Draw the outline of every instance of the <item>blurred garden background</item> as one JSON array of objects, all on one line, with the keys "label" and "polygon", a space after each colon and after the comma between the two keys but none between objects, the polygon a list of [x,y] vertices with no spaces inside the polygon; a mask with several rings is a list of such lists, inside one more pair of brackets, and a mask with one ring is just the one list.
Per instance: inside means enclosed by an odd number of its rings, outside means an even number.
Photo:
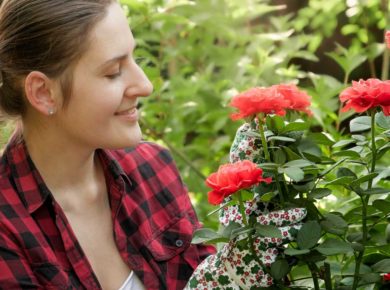
[{"label": "blurred garden background", "polygon": [[[228,162],[229,151],[236,131],[243,121],[232,121],[229,116],[233,110],[228,106],[231,96],[255,86],[268,86],[284,83],[294,83],[309,94],[312,98],[312,116],[299,116],[310,128],[300,145],[310,149],[304,157],[314,162],[328,164],[338,162],[342,156],[354,161],[339,172],[328,171],[323,181],[328,188],[317,197],[309,198],[309,184],[300,184],[308,193],[305,197],[323,213],[337,211],[327,225],[321,222],[322,230],[329,235],[337,234],[344,241],[357,242],[356,234],[360,231],[362,198],[349,190],[347,184],[329,182],[339,177],[364,175],[368,169],[358,165],[360,160],[366,159],[366,165],[373,157],[368,153],[360,156],[357,150],[369,145],[363,127],[363,135],[351,135],[349,122],[358,115],[352,111],[342,113],[338,94],[355,80],[373,78],[389,80],[389,52],[384,42],[385,31],[390,28],[389,0],[152,0],[121,0],[137,43],[135,57],[154,85],[154,93],[141,101],[141,124],[145,139],[159,143],[170,149],[188,188],[199,218],[207,227],[218,228],[217,215],[207,215],[215,208],[207,203],[207,189],[204,182],[207,176],[218,169],[219,165]],[[365,209],[365,218],[370,219],[372,227],[363,244],[366,248],[364,264],[385,260],[386,269],[390,269],[390,230],[388,223],[390,212],[390,167],[389,141],[390,135],[390,118],[378,114],[377,122],[381,132],[378,142],[375,173],[369,181],[369,188],[373,196]],[[4,146],[14,127],[14,121],[3,121],[0,126],[0,147]],[[332,271],[346,261],[349,256],[337,256],[333,261]],[[367,289],[377,289],[369,280]],[[371,188],[372,183],[380,189],[374,192]],[[353,272],[353,262],[350,270],[341,269],[346,273]],[[348,233],[355,234],[355,240],[346,234],[349,226]],[[378,275],[371,279],[378,284]],[[354,248],[356,258],[360,250]],[[344,281],[339,285],[352,285]]]}]

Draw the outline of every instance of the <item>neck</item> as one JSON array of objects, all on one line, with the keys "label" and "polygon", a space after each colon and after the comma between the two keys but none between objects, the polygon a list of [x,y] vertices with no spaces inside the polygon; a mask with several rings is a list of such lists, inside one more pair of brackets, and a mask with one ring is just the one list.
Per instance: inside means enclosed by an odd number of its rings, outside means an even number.
[{"label": "neck", "polygon": [[104,192],[105,194],[105,184],[103,172],[100,166],[100,162],[95,154],[95,149],[84,146],[78,145],[66,138],[62,138],[53,132],[48,127],[44,130],[36,130],[29,128],[25,128],[23,135],[30,156],[41,175],[43,179],[57,201],[65,211],[76,211],[83,208],[85,204],[92,205],[90,204],[101,200]]}]

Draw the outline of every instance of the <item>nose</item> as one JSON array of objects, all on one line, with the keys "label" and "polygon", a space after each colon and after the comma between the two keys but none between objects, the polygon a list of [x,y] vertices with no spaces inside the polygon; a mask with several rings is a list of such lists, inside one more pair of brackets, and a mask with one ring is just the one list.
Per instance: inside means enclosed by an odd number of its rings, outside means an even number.
[{"label": "nose", "polygon": [[130,74],[129,75],[129,84],[125,92],[126,96],[131,97],[144,97],[148,96],[152,93],[153,89],[153,85],[152,84],[140,66],[134,62],[133,63],[133,68]]}]

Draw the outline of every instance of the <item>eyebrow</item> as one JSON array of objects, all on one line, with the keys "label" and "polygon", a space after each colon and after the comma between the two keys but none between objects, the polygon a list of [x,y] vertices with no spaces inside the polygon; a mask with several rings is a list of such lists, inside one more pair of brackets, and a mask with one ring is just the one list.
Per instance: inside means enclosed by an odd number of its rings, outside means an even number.
[{"label": "eyebrow", "polygon": [[105,67],[112,63],[120,62],[121,61],[127,58],[128,56],[127,52],[126,54],[120,55],[112,58],[104,62],[103,64],[99,65],[98,70],[102,70]]},{"label": "eyebrow", "polygon": [[[129,56],[129,53],[127,53],[117,56],[114,57],[106,61],[98,67],[98,70],[102,70],[105,67],[112,63],[120,62],[121,61],[125,59]],[[134,51],[136,47],[136,43],[134,43],[134,44],[131,51]]]}]

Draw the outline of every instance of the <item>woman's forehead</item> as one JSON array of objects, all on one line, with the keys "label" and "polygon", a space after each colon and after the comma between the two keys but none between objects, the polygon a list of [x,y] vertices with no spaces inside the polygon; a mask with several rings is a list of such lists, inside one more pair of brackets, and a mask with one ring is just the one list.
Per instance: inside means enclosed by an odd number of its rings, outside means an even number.
[{"label": "woman's forehead", "polygon": [[89,48],[85,53],[81,59],[89,62],[93,61],[97,67],[98,66],[111,59],[124,54],[131,54],[136,44],[128,24],[127,19],[122,9],[119,4],[113,3],[107,8],[107,13],[103,19],[97,23],[91,31]]}]

